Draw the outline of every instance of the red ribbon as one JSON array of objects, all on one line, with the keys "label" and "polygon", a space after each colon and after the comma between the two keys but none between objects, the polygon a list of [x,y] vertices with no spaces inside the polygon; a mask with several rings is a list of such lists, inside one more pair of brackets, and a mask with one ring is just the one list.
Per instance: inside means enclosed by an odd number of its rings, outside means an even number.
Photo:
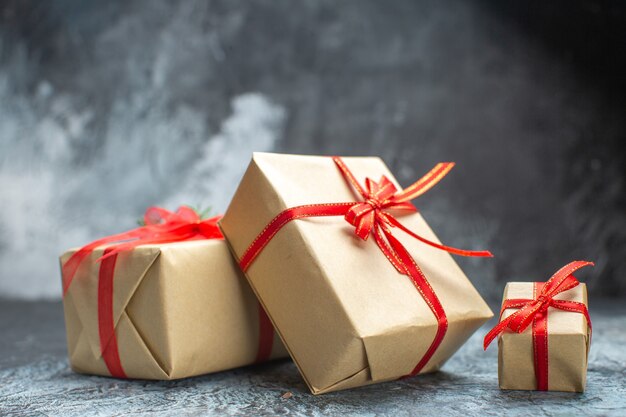
[{"label": "red ribbon", "polygon": [[591,321],[586,304],[578,302],[553,299],[556,295],[578,286],[580,282],[571,274],[580,268],[595,264],[585,261],[574,261],[564,266],[558,271],[545,283],[535,282],[533,288],[534,294],[532,299],[510,299],[504,300],[500,314],[500,319],[506,309],[518,308],[518,310],[497,324],[484,338],[484,349],[486,350],[490,343],[507,329],[517,333],[522,333],[532,322],[532,330],[535,372],[538,390],[548,390],[548,330],[547,325],[548,309],[552,307],[562,310],[583,314],[591,331]]},{"label": "red ribbon", "polygon": [[399,273],[408,276],[430,308],[438,323],[438,329],[434,339],[427,351],[409,375],[416,375],[425,366],[441,343],[447,330],[448,322],[444,309],[429,282],[406,248],[392,235],[392,228],[397,228],[422,242],[434,247],[457,255],[468,256],[491,257],[491,253],[487,251],[468,251],[442,245],[423,238],[402,225],[388,210],[411,212],[418,211],[409,201],[427,192],[453,168],[454,163],[439,163],[422,178],[404,190],[399,192],[391,181],[383,175],[378,183],[366,177],[365,188],[361,186],[340,157],[332,158],[346,181],[363,200],[354,202],[303,205],[284,210],[276,216],[254,240],[244,253],[240,261],[241,269],[246,271],[263,249],[280,229],[290,221],[308,217],[335,216],[344,216],[346,220],[355,227],[355,235],[366,241],[371,234],[379,248]]},{"label": "red ribbon", "polygon": [[[204,239],[224,239],[217,223],[221,216],[217,216],[204,220],[192,209],[182,205],[175,213],[159,207],[151,207],[146,210],[144,217],[145,225],[122,233],[96,240],[84,246],[72,255],[62,267],[63,283],[63,295],[65,295],[80,265],[97,247],[107,244],[112,244],[97,261],[101,261],[98,280],[98,319],[101,354],[112,377],[126,378],[120,359],[115,331],[113,312],[113,284],[114,272],[117,256],[120,252],[129,251],[141,245],[168,243]],[[260,331],[258,351],[256,362],[266,361],[271,353],[273,341],[273,329],[263,309],[259,308]]]},{"label": "red ribbon", "polygon": [[[102,260],[100,265],[98,285],[98,313],[99,329],[100,347],[103,359],[112,377],[127,378],[121,363],[115,329],[113,311],[113,287],[114,271],[117,258],[117,254],[114,254]],[[108,248],[104,250],[104,254],[108,254],[112,251]]]}]

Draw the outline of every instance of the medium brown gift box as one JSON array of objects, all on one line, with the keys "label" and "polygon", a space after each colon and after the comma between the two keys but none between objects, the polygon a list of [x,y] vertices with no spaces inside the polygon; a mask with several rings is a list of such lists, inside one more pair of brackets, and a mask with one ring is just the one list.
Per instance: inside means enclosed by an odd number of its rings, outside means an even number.
[{"label": "medium brown gift box", "polygon": [[[433,341],[438,327],[435,317],[410,280],[396,271],[374,242],[356,239],[353,227],[341,217],[313,217],[289,222],[274,236],[246,272],[248,279],[312,392],[316,394],[397,379],[410,373]],[[331,158],[323,157],[255,153],[220,226],[235,256],[239,259],[254,239],[278,213],[288,208],[307,204],[355,201],[355,197]],[[449,322],[448,330],[441,344],[421,372],[435,372],[469,338],[471,334],[493,315],[490,309],[449,254],[398,233],[397,237],[415,259],[441,301]],[[381,159],[374,157],[351,157],[342,158],[361,184],[367,176],[376,180],[384,174],[400,189],[397,183]],[[438,242],[437,238],[419,213],[397,216],[408,228],[428,239]]]},{"label": "medium brown gift box", "polygon": [[[548,390],[556,391],[583,392],[585,388],[588,356],[590,344],[590,329],[584,315],[579,313],[550,308],[547,315],[548,343]],[[498,337],[498,367],[499,385],[501,389],[518,390],[537,390],[537,383],[534,360],[532,324],[521,333],[506,331]],[[534,299],[534,288],[532,282],[510,282],[505,287],[503,299]],[[556,295],[555,300],[575,301],[588,306],[586,284],[580,283],[575,287]],[[505,309],[500,320],[506,319],[518,309]]]},{"label": "medium brown gift box", "polygon": [[[183,378],[248,365],[255,361],[259,344],[259,305],[223,240],[214,239],[139,246],[131,251],[118,254],[114,272],[113,311],[113,323],[122,367],[127,377],[132,378],[165,380]],[[98,313],[98,282],[101,263],[95,261],[103,255],[103,248],[98,248],[81,264],[64,298],[64,307],[69,358],[72,368],[75,372],[111,376],[101,352]],[[277,358],[287,355],[280,341],[276,338],[270,358]],[[61,262],[65,263],[75,251],[71,250],[62,255]]]}]

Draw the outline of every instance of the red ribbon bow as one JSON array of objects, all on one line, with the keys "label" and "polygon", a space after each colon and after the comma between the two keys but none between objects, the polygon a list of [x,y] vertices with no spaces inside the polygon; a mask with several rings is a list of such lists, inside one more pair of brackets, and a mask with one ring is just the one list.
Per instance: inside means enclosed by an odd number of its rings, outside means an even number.
[{"label": "red ribbon bow", "polygon": [[63,283],[63,294],[65,295],[82,261],[92,253],[94,249],[105,244],[116,243],[105,255],[97,260],[100,261],[124,251],[129,251],[140,245],[164,243],[201,239],[224,239],[217,223],[221,216],[217,216],[204,220],[192,209],[186,206],[180,206],[175,213],[159,207],[149,207],[144,214],[144,221],[145,225],[126,232],[108,236],[94,241],[84,246],[72,255],[62,267]]},{"label": "red ribbon bow", "polygon": [[576,270],[589,265],[593,266],[593,262],[581,261],[574,261],[559,269],[546,283],[534,282],[534,299],[510,299],[504,300],[500,314],[500,319],[506,309],[518,308],[518,310],[497,324],[484,338],[484,349],[486,350],[490,343],[507,329],[517,333],[523,333],[532,322],[535,371],[538,390],[548,390],[548,338],[547,323],[548,309],[552,307],[562,310],[583,314],[591,330],[591,320],[586,305],[579,302],[554,299],[555,296],[579,285],[579,281],[572,275]]},{"label": "red ribbon bow", "polygon": [[372,234],[375,242],[399,273],[408,276],[429,306],[438,322],[438,330],[430,347],[409,375],[416,375],[424,367],[440,345],[447,330],[448,324],[445,312],[437,296],[419,267],[403,245],[392,235],[392,228],[397,228],[426,244],[454,254],[465,256],[492,257],[490,251],[468,251],[442,245],[423,238],[402,225],[389,210],[412,212],[418,211],[409,201],[427,192],[453,168],[454,163],[439,163],[422,178],[404,190],[399,192],[391,181],[383,175],[378,183],[366,177],[365,188],[361,186],[340,157],[332,158],[346,181],[359,195],[364,201],[339,203],[315,204],[299,206],[287,209],[278,214],[256,238],[243,254],[240,261],[241,268],[246,271],[262,250],[282,227],[292,220],[309,217],[330,216],[344,216],[349,223],[355,226],[355,234],[364,241]]},{"label": "red ribbon bow", "polygon": [[[65,296],[81,263],[98,247],[107,244],[115,244],[105,249],[103,256],[96,260],[101,262],[98,280],[98,315],[101,352],[104,360],[112,376],[126,379],[119,355],[113,319],[113,281],[116,258],[120,252],[129,251],[141,245],[168,243],[204,239],[223,239],[223,235],[217,225],[220,215],[204,220],[192,209],[182,205],[175,213],[159,207],[149,207],[144,214],[144,225],[129,231],[96,240],[84,246],[72,255],[62,267],[63,283],[63,295]],[[263,309],[259,309],[260,315],[260,335],[257,362],[267,360],[271,353],[273,341],[273,329]]]}]

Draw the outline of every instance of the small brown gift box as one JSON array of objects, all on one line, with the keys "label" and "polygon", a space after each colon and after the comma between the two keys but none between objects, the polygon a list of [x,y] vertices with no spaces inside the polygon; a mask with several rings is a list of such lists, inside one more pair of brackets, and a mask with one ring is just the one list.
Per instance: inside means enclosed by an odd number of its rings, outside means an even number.
[{"label": "small brown gift box", "polygon": [[[584,315],[577,312],[549,308],[547,315],[548,347],[548,390],[555,391],[583,392],[586,384],[587,363],[590,344],[590,329]],[[516,390],[538,390],[538,384],[536,375],[532,324],[521,333],[517,333],[507,330],[498,337],[498,367],[499,385],[501,389]],[[511,282],[506,285],[503,300],[528,299],[535,298],[534,284],[530,282]],[[575,287],[556,295],[555,300],[575,301],[587,305],[587,291],[584,282]],[[518,309],[505,309],[500,320],[505,320]]]},{"label": "small brown gift box", "polygon": [[[131,251],[118,254],[114,272],[112,308],[113,324],[122,368],[127,378],[169,380],[224,370],[254,363],[259,345],[259,306],[257,301],[234,261],[224,241],[215,239],[140,246]],[[64,307],[69,358],[72,369],[77,372],[107,376],[111,375],[102,355],[98,311],[99,275],[102,264],[94,261],[103,255],[103,248],[98,248],[81,264],[64,298]],[[270,358],[286,357],[286,352],[277,337]],[[61,256],[62,265],[73,254],[73,250]]]},{"label": "small brown gift box", "polygon": [[[317,394],[397,379],[412,372],[431,344],[438,329],[437,320],[408,277],[397,272],[373,240],[363,241],[354,236],[354,227],[340,217],[315,217],[289,222],[272,238],[246,272],[248,279],[312,392]],[[279,212],[295,206],[319,203],[354,202],[355,196],[330,157],[321,157],[255,153],[220,226],[235,256],[240,259],[253,240]],[[414,258],[435,291],[447,315],[449,326],[441,344],[421,372],[436,371],[493,313],[449,254],[419,242],[398,232],[397,237]],[[401,189],[381,159],[374,157],[352,157],[342,159],[362,184],[366,176],[377,180],[384,174]],[[430,240],[439,241],[419,213],[412,213],[397,217],[408,228]]]}]

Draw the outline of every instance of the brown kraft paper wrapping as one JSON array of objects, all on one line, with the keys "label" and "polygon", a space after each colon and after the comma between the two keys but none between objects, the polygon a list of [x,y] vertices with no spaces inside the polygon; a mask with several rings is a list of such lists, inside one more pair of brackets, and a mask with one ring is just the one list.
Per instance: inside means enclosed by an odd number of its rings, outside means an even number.
[{"label": "brown kraft paper wrapping", "polygon": [[[113,316],[121,363],[127,376],[133,378],[165,380],[183,378],[251,364],[257,356],[259,332],[258,302],[240,272],[223,240],[195,240],[161,245],[144,245],[118,255],[114,275]],[[109,372],[101,354],[98,323],[98,277],[100,263],[94,262],[103,254],[103,248],[98,248],[80,266],[64,298],[64,305],[69,359],[72,368],[75,372],[108,376]],[[276,336],[271,358],[286,356],[284,348]],[[74,251],[67,251],[61,258],[62,263],[66,262]]]},{"label": "brown kraft paper wrapping", "polygon": [[[411,372],[431,344],[437,329],[435,317],[410,280],[396,271],[374,242],[360,240],[354,234],[354,228],[341,217],[320,217],[291,221],[276,234],[247,271],[248,279],[312,392],[316,394],[396,379]],[[255,153],[234,197],[220,225],[235,256],[239,259],[258,233],[282,210],[299,205],[355,201],[355,197],[330,157],[319,157]],[[439,297],[448,317],[449,327],[442,343],[422,372],[434,372],[493,314],[449,253],[428,246],[402,233],[395,233],[397,237],[413,256]],[[377,180],[384,174],[401,189],[381,159],[373,157],[353,157],[343,159],[360,183],[367,177]],[[428,239],[439,241],[419,213],[397,216],[405,226]]]},{"label": "brown kraft paper wrapping", "polygon": [[[583,392],[585,388],[588,356],[590,341],[590,330],[583,314],[549,308],[547,317],[548,325],[548,386],[550,391]],[[499,361],[498,365],[499,385],[501,389],[520,390],[537,390],[537,383],[535,374],[532,329],[532,325],[520,334],[508,330],[501,334],[498,339]],[[504,299],[533,299],[533,282],[509,282],[504,291]],[[556,300],[576,301],[588,305],[586,285],[582,282],[579,285],[555,296]],[[503,320],[518,309],[506,309],[502,316]]]}]

